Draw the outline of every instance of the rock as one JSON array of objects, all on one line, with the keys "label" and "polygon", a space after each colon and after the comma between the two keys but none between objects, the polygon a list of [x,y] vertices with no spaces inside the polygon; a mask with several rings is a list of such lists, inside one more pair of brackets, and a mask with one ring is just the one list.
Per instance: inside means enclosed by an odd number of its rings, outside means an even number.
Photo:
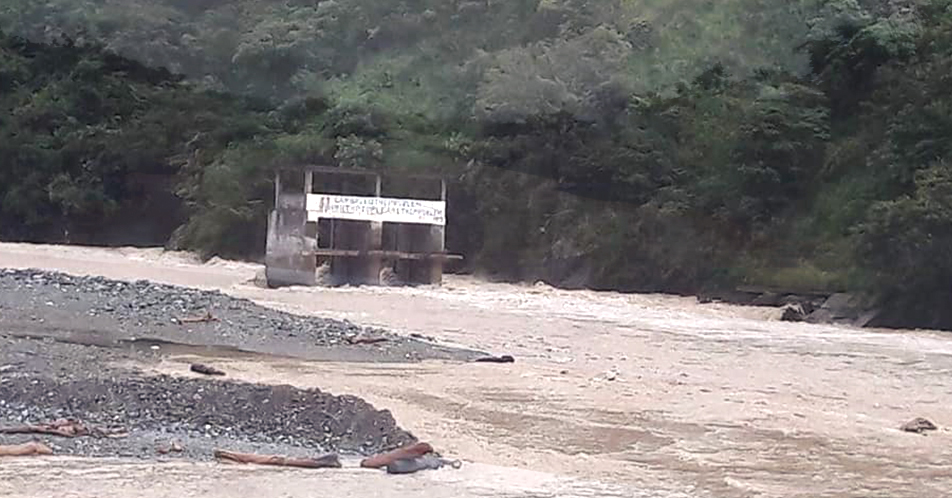
[{"label": "rock", "polygon": [[826,300],[830,296],[824,295],[813,295],[785,294],[780,301],[780,306],[797,305],[801,307],[805,315],[808,315],[820,307]]},{"label": "rock", "polygon": [[268,282],[266,273],[266,269],[260,269],[256,271],[256,272],[252,282],[253,285],[260,288],[268,288]]},{"label": "rock", "polygon": [[331,286],[336,285],[331,270],[329,263],[324,263],[315,269],[315,281],[317,285],[326,286]]},{"label": "rock", "polygon": [[379,276],[380,284],[386,286],[398,286],[403,285],[403,283],[396,271],[391,267],[388,266],[381,269]]},{"label": "rock", "polygon": [[907,432],[920,433],[927,431],[934,431],[939,428],[933,423],[925,418],[917,417],[907,422],[900,427],[900,430]]},{"label": "rock", "polygon": [[783,311],[780,318],[781,321],[796,322],[801,322],[805,320],[806,314],[803,309],[800,305],[791,304],[784,307]]},{"label": "rock", "polygon": [[861,327],[865,326],[876,317],[878,311],[856,295],[845,293],[838,293],[830,296],[821,306],[806,317],[806,321],[810,323],[826,323],[850,325]]},{"label": "rock", "polygon": [[722,303],[740,305],[751,305],[757,298],[763,294],[762,292],[753,292],[741,290],[726,290],[722,289],[720,290],[708,291],[700,292],[697,297],[698,301],[704,303]]},{"label": "rock", "polygon": [[770,292],[764,292],[753,300],[751,304],[755,306],[764,306],[773,307],[780,306],[782,297],[781,295],[776,293]]}]

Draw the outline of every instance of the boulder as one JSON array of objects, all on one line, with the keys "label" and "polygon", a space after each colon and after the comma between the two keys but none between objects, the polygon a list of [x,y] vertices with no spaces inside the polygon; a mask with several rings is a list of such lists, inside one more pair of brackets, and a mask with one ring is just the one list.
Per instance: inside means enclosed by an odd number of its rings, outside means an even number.
[{"label": "boulder", "polygon": [[752,305],[757,306],[763,306],[776,307],[782,305],[782,296],[780,294],[772,292],[764,292],[755,298],[751,303]]},{"label": "boulder", "polygon": [[799,294],[785,294],[780,301],[780,305],[783,306],[795,305],[800,307],[805,315],[808,315],[820,307],[825,302],[828,297],[827,295],[807,294],[803,295]]},{"label": "boulder", "polygon": [[267,288],[269,287],[267,279],[266,270],[263,268],[256,271],[255,276],[252,281],[253,285],[260,288]]},{"label": "boulder", "polygon": [[315,280],[318,286],[334,286],[336,283],[329,262],[325,262],[316,268],[315,273]]},{"label": "boulder", "polygon": [[752,305],[754,302],[763,293],[738,290],[716,289],[717,290],[702,291],[698,293],[697,297],[698,303],[722,303],[746,306],[747,305]]},{"label": "boulder", "polygon": [[780,319],[782,321],[797,322],[801,322],[805,320],[807,315],[801,305],[797,304],[788,304],[783,309]]},{"label": "boulder", "polygon": [[400,286],[404,284],[397,273],[391,266],[386,266],[381,269],[379,276],[380,284],[384,286]]},{"label": "boulder", "polygon": [[806,321],[810,323],[825,323],[851,325],[863,327],[870,323],[878,314],[878,310],[871,306],[860,297],[847,293],[838,293],[830,296],[821,306],[806,317]]},{"label": "boulder", "polygon": [[900,430],[907,432],[920,433],[920,434],[926,431],[935,431],[939,428],[934,423],[922,417],[917,417],[907,422],[900,427]]}]

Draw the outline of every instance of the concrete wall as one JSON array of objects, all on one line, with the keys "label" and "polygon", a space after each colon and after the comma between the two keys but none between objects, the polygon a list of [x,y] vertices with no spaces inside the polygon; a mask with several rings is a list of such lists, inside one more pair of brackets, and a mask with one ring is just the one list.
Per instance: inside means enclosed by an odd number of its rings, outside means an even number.
[{"label": "concrete wall", "polygon": [[[422,224],[418,217],[429,212],[425,209],[421,213],[406,212],[406,206],[393,199],[382,199],[396,206],[393,213],[384,213],[384,218],[402,220],[402,216],[412,218],[410,222],[384,223],[385,219],[340,219],[331,212],[333,223],[318,222],[315,215],[309,223],[307,208],[308,196],[313,190],[313,173],[307,172],[300,176],[296,176],[285,183],[280,174],[275,179],[275,208],[269,216],[266,253],[266,273],[268,285],[272,287],[291,285],[315,285],[317,281],[317,257],[315,253],[319,246],[330,249],[364,251],[385,249],[402,251],[407,253],[440,252],[444,250],[444,226]],[[379,285],[382,262],[380,255],[355,257],[330,257],[330,279],[334,284]],[[442,260],[401,260],[396,263],[396,271],[406,283],[440,284],[442,277]],[[441,201],[420,201],[437,204],[440,210],[445,208],[445,184],[441,184]],[[381,182],[378,176],[375,188],[376,197],[380,197]],[[387,243],[384,243],[384,232],[388,232]],[[317,195],[310,196],[318,201],[323,198]],[[440,222],[446,218],[444,214],[439,217]]]},{"label": "concrete wall", "polygon": [[316,258],[314,254],[316,247],[316,239],[306,236],[306,222],[305,197],[302,193],[298,194],[280,193],[277,208],[270,213],[268,227],[266,253],[266,274],[268,285],[274,287],[293,285],[314,285],[316,281]]}]

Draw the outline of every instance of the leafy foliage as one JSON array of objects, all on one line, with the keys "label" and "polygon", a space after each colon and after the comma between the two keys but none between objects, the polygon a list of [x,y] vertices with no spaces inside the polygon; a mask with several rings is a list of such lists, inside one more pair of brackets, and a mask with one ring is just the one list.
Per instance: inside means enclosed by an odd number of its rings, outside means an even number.
[{"label": "leafy foliage", "polygon": [[5,167],[0,168],[0,226],[7,237],[21,237],[70,232],[82,239],[93,239],[102,228],[133,213],[152,217],[159,214],[140,204],[142,193],[130,182],[136,175],[173,174],[178,170],[169,162],[195,135],[211,135],[208,145],[214,150],[234,140],[244,140],[262,130],[250,117],[251,113],[235,100],[192,91],[180,84],[178,78],[163,70],[154,70],[91,46],[79,47],[68,40],[51,45],[36,44],[14,37],[0,37],[0,79],[5,90],[0,96],[0,109],[4,116],[0,124]]},{"label": "leafy foliage", "polygon": [[[467,254],[472,268],[507,278],[544,279],[565,285],[686,292],[743,282],[861,290],[893,303],[906,299],[923,309],[940,305],[952,270],[939,261],[952,252],[949,157],[952,148],[952,4],[947,0],[900,2],[880,0],[725,0],[720,2],[633,0],[400,1],[344,0],[139,1],[10,0],[0,7],[0,26],[30,36],[34,43],[6,36],[0,50],[0,152],[11,166],[0,169],[0,236],[54,239],[64,227],[96,240],[95,227],[133,213],[138,193],[128,180],[143,173],[176,178],[174,192],[185,210],[173,222],[172,244],[214,254],[254,256],[262,251],[272,164],[307,162],[398,171],[430,170],[452,175],[449,245]],[[70,33],[79,43],[57,43],[60,33]]]}]

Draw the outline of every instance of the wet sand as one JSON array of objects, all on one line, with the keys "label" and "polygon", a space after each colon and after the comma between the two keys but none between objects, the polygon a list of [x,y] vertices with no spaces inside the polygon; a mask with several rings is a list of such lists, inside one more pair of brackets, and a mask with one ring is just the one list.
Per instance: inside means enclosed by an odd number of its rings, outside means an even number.
[{"label": "wet sand", "polygon": [[[222,358],[219,364],[238,380],[321,388],[336,394],[353,394],[391,412],[401,426],[437,446],[444,455],[465,459],[464,470],[443,469],[406,479],[346,474],[324,479],[301,473],[283,474],[278,496],[308,496],[322,489],[373,489],[381,496],[614,496],[605,490],[616,486],[621,496],[806,497],[932,497],[952,494],[952,395],[952,336],[934,332],[886,331],[778,322],[776,310],[696,303],[692,298],[556,290],[548,287],[495,284],[450,275],[442,288],[260,289],[249,284],[258,265],[223,262],[202,265],[187,255],[150,250],[113,250],[1,244],[0,267],[31,267],[216,289],[275,308],[436,337],[440,342],[516,356],[514,364],[473,364],[439,361],[392,365]],[[16,496],[114,496],[136,476],[161,475],[167,470],[104,470],[87,488],[47,479],[39,465],[18,462]],[[191,477],[182,484],[194,495],[205,495],[197,485],[225,480],[217,466],[175,468]],[[899,432],[900,424],[918,415],[934,421],[941,429],[925,436]],[[155,373],[179,372],[194,356],[180,353],[146,368]],[[264,486],[274,475],[252,469],[246,480]],[[73,467],[100,464],[57,461],[52,468],[67,476]],[[527,485],[526,471],[548,485]],[[484,495],[486,476],[492,476],[494,493]],[[142,496],[166,496],[158,487]],[[10,470],[1,470],[0,481],[10,477]]]}]

